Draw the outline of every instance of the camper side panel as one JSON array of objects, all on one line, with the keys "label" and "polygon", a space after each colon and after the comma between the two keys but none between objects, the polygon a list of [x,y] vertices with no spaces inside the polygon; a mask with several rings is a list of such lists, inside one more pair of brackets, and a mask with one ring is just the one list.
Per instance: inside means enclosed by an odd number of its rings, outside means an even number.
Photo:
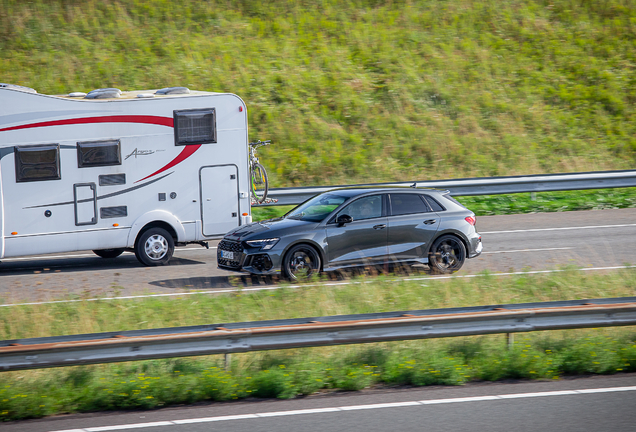
[{"label": "camper side panel", "polygon": [[[106,101],[72,100],[5,90],[0,92],[0,107],[13,107],[10,111],[0,108],[0,170],[4,209],[0,216],[3,228],[4,257],[79,250],[129,247],[139,231],[149,222],[169,223],[179,242],[205,240],[202,225],[199,171],[202,166],[229,164],[237,166],[237,189],[230,192],[235,197],[240,212],[249,212],[247,157],[247,123],[245,106],[238,96],[227,94],[205,94],[192,96]],[[175,112],[198,110],[215,113],[215,142],[176,145],[174,123]]]}]

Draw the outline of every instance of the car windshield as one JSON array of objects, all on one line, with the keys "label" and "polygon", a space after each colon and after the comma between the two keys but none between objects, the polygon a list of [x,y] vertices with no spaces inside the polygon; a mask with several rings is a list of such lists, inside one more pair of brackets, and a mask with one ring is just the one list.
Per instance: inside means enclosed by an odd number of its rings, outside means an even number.
[{"label": "car windshield", "polygon": [[334,210],[348,199],[346,197],[330,194],[322,194],[311,199],[300,205],[285,215],[285,218],[292,219],[315,222],[320,222]]}]

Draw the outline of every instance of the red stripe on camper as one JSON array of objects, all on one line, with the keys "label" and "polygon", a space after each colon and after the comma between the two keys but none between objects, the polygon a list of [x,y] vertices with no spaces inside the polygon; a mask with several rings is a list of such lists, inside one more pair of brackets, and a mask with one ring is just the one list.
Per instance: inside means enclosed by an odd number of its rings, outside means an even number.
[{"label": "red stripe on camper", "polygon": [[28,124],[4,128],[0,129],[0,132],[32,128],[55,126],[80,124],[103,123],[136,123],[151,124],[170,127],[174,127],[174,123],[173,118],[156,116],[134,115],[121,115],[117,116],[109,116],[91,117],[71,119],[57,120],[35,123]]},{"label": "red stripe on camper", "polygon": [[136,183],[147,179],[169,169],[175,166],[185,160],[198,150],[202,146],[199,144],[197,145],[186,145],[177,157],[170,162],[166,165],[155,172],[135,182]]}]

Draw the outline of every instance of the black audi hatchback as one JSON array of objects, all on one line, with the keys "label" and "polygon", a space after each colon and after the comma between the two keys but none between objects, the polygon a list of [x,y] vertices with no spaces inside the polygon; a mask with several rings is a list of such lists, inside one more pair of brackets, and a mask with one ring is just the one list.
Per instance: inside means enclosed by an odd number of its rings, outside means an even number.
[{"label": "black audi hatchback", "polygon": [[428,264],[432,272],[449,274],[459,270],[467,258],[474,258],[482,253],[481,235],[475,229],[476,216],[449,195],[448,191],[408,188],[351,188],[332,190],[316,196],[299,205],[282,217],[244,225],[226,235],[218,245],[217,254],[218,267],[225,270],[241,271],[262,275],[281,273],[291,280],[303,279],[317,272],[357,266],[374,266],[388,263],[411,264]]}]

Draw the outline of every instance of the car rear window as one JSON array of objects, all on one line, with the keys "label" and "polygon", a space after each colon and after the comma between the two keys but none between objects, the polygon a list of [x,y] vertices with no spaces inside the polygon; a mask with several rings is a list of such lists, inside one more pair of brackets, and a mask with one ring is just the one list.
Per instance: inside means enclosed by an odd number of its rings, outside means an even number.
[{"label": "car rear window", "polygon": [[424,201],[420,197],[418,194],[390,194],[392,213],[393,216],[399,215],[430,212],[430,210]]},{"label": "car rear window", "polygon": [[445,209],[441,204],[431,197],[425,194],[425,198],[433,210],[433,211],[438,212],[444,211]]},{"label": "car rear window", "polygon": [[444,194],[443,197],[448,200],[463,208],[467,208],[463,205],[449,194]]}]

